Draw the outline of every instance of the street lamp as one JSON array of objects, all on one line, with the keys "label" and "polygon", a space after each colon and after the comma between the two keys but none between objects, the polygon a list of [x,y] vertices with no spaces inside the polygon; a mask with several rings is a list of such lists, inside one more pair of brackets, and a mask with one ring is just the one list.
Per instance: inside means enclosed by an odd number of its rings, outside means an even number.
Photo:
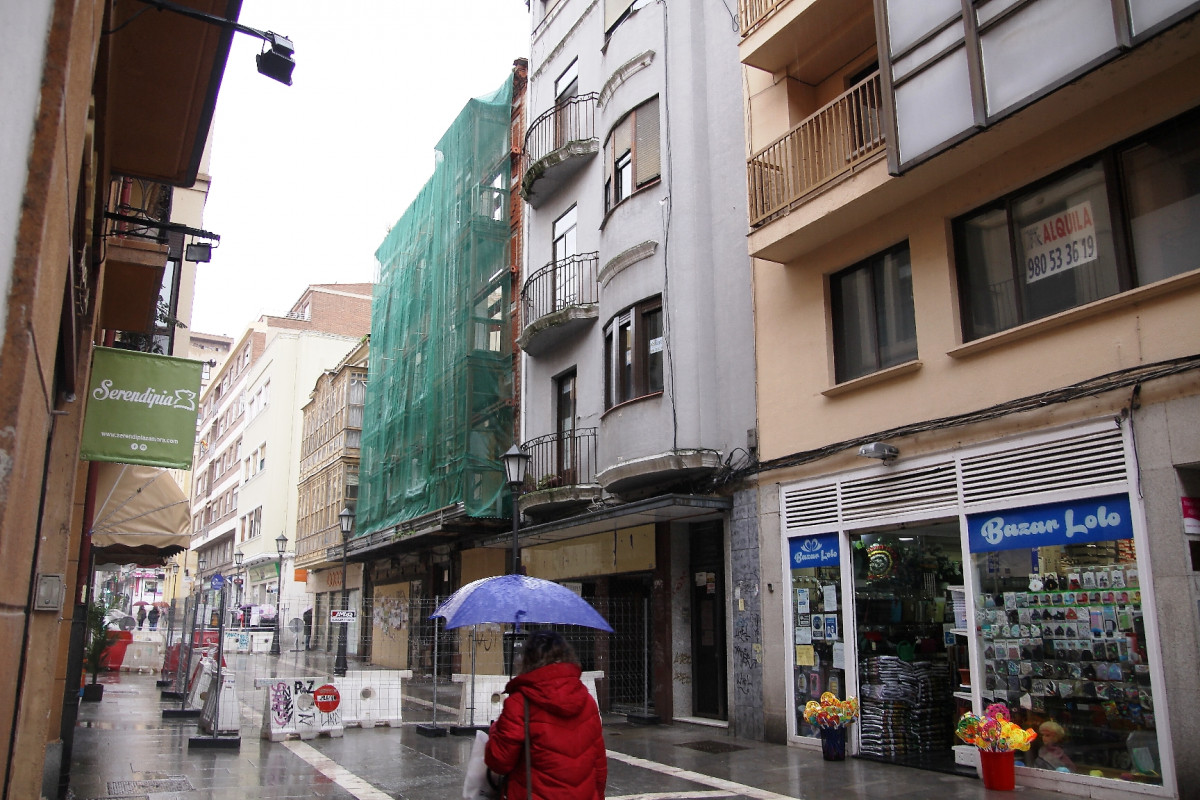
[{"label": "street lamp", "polygon": [[276,597],[276,610],[270,654],[276,656],[280,655],[279,638],[279,617],[282,612],[281,606],[282,590],[282,561],[288,542],[286,535],[282,533],[275,540],[279,561]]},{"label": "street lamp", "polygon": [[[346,505],[338,515],[342,539],[342,611],[348,611],[347,558],[348,543],[355,519],[355,511]],[[345,676],[347,669],[347,633],[348,621],[345,614],[340,623],[338,644],[333,671],[336,676]]]},{"label": "street lamp", "polygon": [[521,574],[522,570],[520,562],[519,541],[520,517],[518,502],[521,488],[523,483],[526,465],[532,457],[514,443],[502,457],[506,478],[512,494],[512,515],[513,525],[512,548],[512,574]]},{"label": "street lamp", "polygon": [[240,549],[234,552],[233,557],[234,562],[237,569],[237,582],[238,586],[237,597],[237,609],[239,616],[239,627],[244,627],[244,619],[242,615],[242,600],[244,588],[244,582],[241,576],[241,568],[244,558],[244,554]]}]

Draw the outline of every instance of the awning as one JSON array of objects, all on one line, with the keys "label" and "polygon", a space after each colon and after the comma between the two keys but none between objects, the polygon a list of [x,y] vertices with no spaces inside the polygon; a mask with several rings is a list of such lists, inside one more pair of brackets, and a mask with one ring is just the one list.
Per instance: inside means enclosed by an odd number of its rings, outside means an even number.
[{"label": "awning", "polygon": [[155,467],[105,462],[93,462],[98,472],[95,519],[92,528],[92,541],[97,563],[135,564],[149,566],[163,563],[165,558],[188,549],[190,542],[190,514],[187,497],[166,470]]}]

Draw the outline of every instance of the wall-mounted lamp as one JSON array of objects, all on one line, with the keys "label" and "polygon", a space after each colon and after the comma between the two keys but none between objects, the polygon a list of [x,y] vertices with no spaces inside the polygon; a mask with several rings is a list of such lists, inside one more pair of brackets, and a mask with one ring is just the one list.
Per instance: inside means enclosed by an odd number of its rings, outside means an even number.
[{"label": "wall-mounted lamp", "polygon": [[211,261],[212,245],[210,242],[195,242],[186,245],[185,250],[185,260],[190,262],[201,263],[207,263]]},{"label": "wall-mounted lamp", "polygon": [[262,39],[265,43],[263,51],[256,57],[258,70],[261,74],[287,85],[292,85],[292,72],[295,66],[293,58],[294,50],[292,42],[284,36],[268,31],[263,31],[243,25],[236,21],[209,14],[165,0],[139,0],[159,10],[170,11],[211,24],[229,28]]},{"label": "wall-mounted lamp", "polygon": [[881,460],[885,465],[889,464],[899,456],[899,450],[894,446],[879,442],[871,442],[860,447],[857,454],[862,457],[872,458]]}]

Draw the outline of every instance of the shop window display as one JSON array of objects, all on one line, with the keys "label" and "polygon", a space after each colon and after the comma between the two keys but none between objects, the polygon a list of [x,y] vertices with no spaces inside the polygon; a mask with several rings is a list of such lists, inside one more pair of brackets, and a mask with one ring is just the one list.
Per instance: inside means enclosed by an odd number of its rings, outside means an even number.
[{"label": "shop window display", "polygon": [[[976,625],[984,675],[983,702],[1005,702],[1013,712],[1013,721],[1040,733],[1023,762],[1028,767],[1157,784],[1161,783],[1149,662],[1146,650],[1142,592],[1126,497],[1113,497],[983,516],[969,521],[979,594],[975,597]],[[1041,546],[1005,547],[1010,544],[1037,544],[1039,540],[1054,543]],[[980,553],[989,537],[994,548]],[[1074,530],[1069,540],[1059,534]]]},{"label": "shop window display", "polygon": [[851,536],[854,568],[855,596],[854,618],[859,651],[858,677],[861,706],[859,754],[917,766],[953,769],[953,736],[956,706],[953,694],[959,683],[959,670],[967,666],[967,651],[954,632],[952,605],[947,603],[949,586],[962,583],[962,559],[958,527],[953,523],[934,523],[895,533],[872,533]]},{"label": "shop window display", "polygon": [[843,699],[846,693],[842,612],[840,606],[841,582],[837,534],[794,538],[790,542],[792,620],[795,652],[794,675],[796,730],[799,735],[816,738],[819,732],[804,720],[805,704],[828,691]]}]

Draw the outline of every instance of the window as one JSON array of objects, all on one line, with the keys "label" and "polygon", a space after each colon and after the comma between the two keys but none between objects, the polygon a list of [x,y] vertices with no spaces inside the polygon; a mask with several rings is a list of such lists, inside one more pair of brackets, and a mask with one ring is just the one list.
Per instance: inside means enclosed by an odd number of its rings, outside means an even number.
[{"label": "window", "polygon": [[623,312],[610,323],[605,333],[606,384],[605,390],[606,408],[644,396],[663,392],[663,354],[665,345],[661,297],[655,297]]},{"label": "window", "polygon": [[553,248],[555,267],[553,276],[554,284],[555,310],[559,310],[578,301],[580,288],[580,268],[578,260],[574,258],[578,253],[576,236],[577,230],[577,220],[576,207],[573,206],[553,223]]},{"label": "window", "polygon": [[917,351],[909,245],[905,243],[872,257],[830,277],[836,382],[843,382],[915,359]]},{"label": "window", "polygon": [[609,210],[638,190],[660,176],[659,109],[659,98],[655,97],[635,109],[614,127],[605,143],[605,210]]},{"label": "window", "polygon": [[576,371],[573,369],[555,379],[556,413],[556,430],[558,441],[558,451],[556,455],[556,473],[564,486],[577,483],[576,466],[575,435],[577,413]]},{"label": "window", "polygon": [[605,33],[610,32],[628,13],[633,4],[633,0],[605,0]]},{"label": "window", "polygon": [[1039,183],[957,219],[954,225],[965,341],[973,340],[1194,269],[1200,242],[1200,113],[1192,112]]}]

